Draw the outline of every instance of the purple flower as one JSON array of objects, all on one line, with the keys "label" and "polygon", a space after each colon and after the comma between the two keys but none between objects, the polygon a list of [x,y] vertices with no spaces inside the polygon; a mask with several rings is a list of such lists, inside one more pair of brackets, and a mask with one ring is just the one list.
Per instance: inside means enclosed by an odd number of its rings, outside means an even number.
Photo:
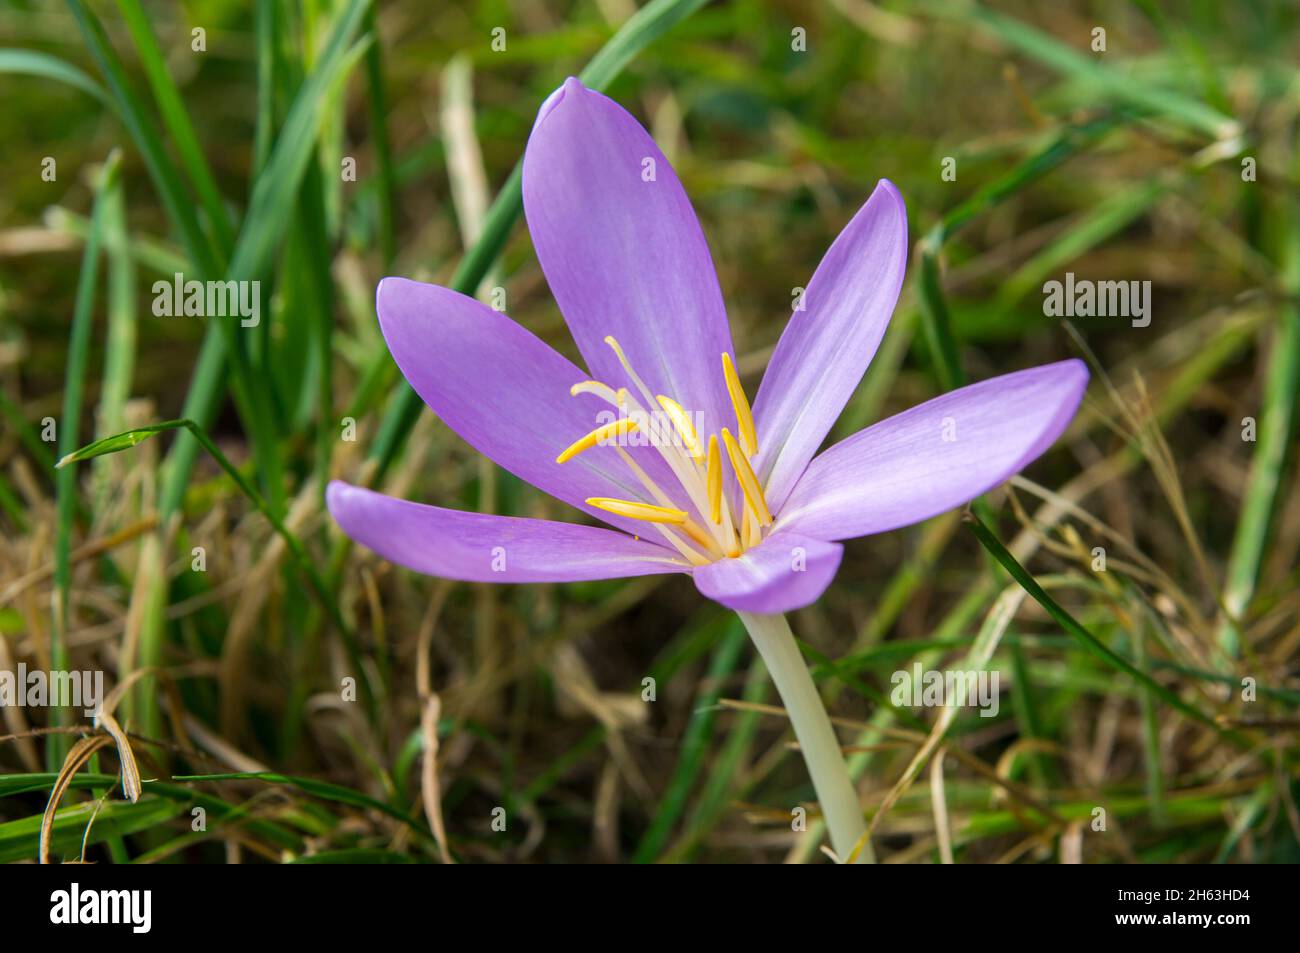
[{"label": "purple flower", "polygon": [[463,512],[404,501],[335,481],[328,489],[328,508],[349,536],[392,561],[423,573],[467,581],[522,582],[589,580],[671,572],[690,572],[700,592],[730,608],[752,613],[780,613],[813,603],[831,582],[842,555],[840,540],[895,529],[957,507],[999,484],[1045,451],[1069,424],[1087,384],[1087,370],[1077,359],[1031,368],[961,388],[884,420],[816,454],[880,343],[903,282],[908,241],[905,206],[893,184],[883,180],[826,253],[795,308],[750,408],[732,364],[733,349],[720,289],[704,235],[678,178],[647,132],[615,102],[570,79],[543,104],[526,150],[522,188],[527,220],[541,266],[590,373],[585,372],[503,314],[447,288],[387,277],[376,291],[380,324],[390,351],[409,383],[444,422],[494,462],[549,494],[604,521],[613,528]]}]

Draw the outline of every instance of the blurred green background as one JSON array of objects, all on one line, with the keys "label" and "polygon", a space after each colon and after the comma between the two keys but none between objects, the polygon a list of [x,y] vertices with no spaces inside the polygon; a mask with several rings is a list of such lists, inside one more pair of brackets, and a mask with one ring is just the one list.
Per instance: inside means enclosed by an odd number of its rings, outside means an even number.
[{"label": "blurred green background", "polygon": [[[347,544],[322,509],[323,483],[337,477],[437,505],[566,518],[563,507],[484,462],[411,397],[381,342],[373,310],[374,283],[387,273],[507,294],[510,316],[576,358],[518,215],[516,165],[540,102],[570,74],[603,88],[644,122],[674,164],[697,209],[721,276],[743,375],[752,394],[799,285],[882,176],[907,199],[915,250],[891,330],[833,438],[959,384],[1073,355],[1093,362],[1093,383],[1079,419],[1055,450],[981,505],[999,537],[1076,624],[1147,678],[1121,671],[994,564],[955,512],[909,529],[849,543],[839,578],[820,603],[791,617],[853,759],[881,860],[932,862],[1292,861],[1300,860],[1295,741],[1300,693],[1300,520],[1292,455],[1300,344],[1297,8],[1290,2],[663,2],[419,2],[0,2],[0,666],[104,669],[124,690],[115,714],[128,734],[82,760],[72,742],[92,730],[79,713],[6,709],[0,764],[0,859],[35,860],[40,822],[61,771],[72,787],[53,801],[49,857],[126,861],[823,861],[812,790],[768,682],[738,623],[679,578],[495,589],[420,578]],[[893,707],[889,676],[913,664],[962,668],[985,647],[1005,689],[999,718]],[[262,282],[260,326],[153,314],[151,284],[175,273]],[[1152,281],[1153,322],[1044,316],[1042,284],[1069,271],[1084,279]],[[58,457],[97,438],[182,416],[194,419],[212,447],[171,430],[122,452],[55,471]],[[135,804],[114,784],[134,762],[148,782]],[[791,808],[810,807],[810,830],[791,831]]]}]

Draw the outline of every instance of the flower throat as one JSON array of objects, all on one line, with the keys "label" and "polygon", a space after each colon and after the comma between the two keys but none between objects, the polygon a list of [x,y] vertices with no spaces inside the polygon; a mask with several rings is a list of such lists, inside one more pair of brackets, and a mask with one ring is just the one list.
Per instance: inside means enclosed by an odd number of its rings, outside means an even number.
[{"label": "flower throat", "polygon": [[[639,396],[625,387],[616,389],[596,380],[583,381],[571,387],[571,396],[586,393],[598,396],[619,410],[620,418],[583,435],[555,458],[560,465],[597,446],[613,448],[636,477],[655,503],[604,497],[588,497],[587,504],[617,515],[650,523],[692,565],[702,565],[724,557],[734,558],[761,541],[773,519],[752,462],[759,449],[752,412],[729,353],[721,354],[723,376],[736,418],[736,436],[726,426],[703,442],[689,415],[676,400],[664,395],[654,395],[631,365],[620,345],[611,335],[603,340],[614,352]],[[650,441],[673,473],[686,500],[683,505],[662,489],[618,442],[639,428],[635,416],[648,417],[648,408],[658,406],[667,417],[680,441]],[[723,450],[741,490],[740,513],[735,515],[724,491]]]}]

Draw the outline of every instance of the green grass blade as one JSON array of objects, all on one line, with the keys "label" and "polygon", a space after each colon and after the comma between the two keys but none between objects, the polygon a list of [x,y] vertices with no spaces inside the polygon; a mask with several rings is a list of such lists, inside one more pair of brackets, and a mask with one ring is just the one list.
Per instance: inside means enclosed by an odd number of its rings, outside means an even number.
[{"label": "green grass blade", "polygon": [[[128,234],[124,236],[125,248],[119,248],[118,243],[123,239],[110,231],[105,237],[105,247],[110,254],[125,250],[135,265],[153,274],[172,278],[176,272],[184,273],[190,271],[192,266],[188,259],[173,246],[154,238]],[[53,206],[47,210],[44,217],[47,228],[73,235],[84,241],[89,233],[90,220],[60,206]]]},{"label": "green grass blade", "polygon": [[1100,95],[1176,122],[1217,140],[1229,139],[1240,134],[1242,128],[1236,120],[1201,102],[1179,92],[1140,82],[1109,65],[1105,59],[1079,51],[1016,19],[977,3],[935,8],[940,12],[963,18],[1059,73],[1091,87]]},{"label": "green grass blade", "polygon": [[945,214],[939,224],[930,230],[924,241],[930,247],[937,250],[941,244],[975,218],[994,209],[1005,200],[1019,195],[1024,189],[1074,156],[1097,144],[1104,136],[1126,118],[1116,114],[1069,127],[1054,136],[1046,146],[1012,168],[1009,172],[983,187]]},{"label": "green grass blade", "polygon": [[[192,371],[191,382],[182,409],[183,418],[194,420],[199,426],[207,426],[215,419],[219,405],[223,397],[221,387],[225,380],[226,360],[226,343],[218,322],[212,322],[205,333],[198,358]],[[166,524],[181,510],[186,485],[200,446],[197,440],[187,433],[180,435],[169,451],[162,468],[158,509],[162,520]]]},{"label": "green grass blade", "polygon": [[[149,781],[146,793],[177,803],[179,810],[195,806],[203,808],[209,816],[209,822],[227,824],[242,819],[243,829],[283,850],[298,852],[304,849],[302,839],[292,831],[272,821],[247,815],[250,806],[238,806],[186,786],[160,781]],[[57,772],[11,775],[0,777],[0,798],[8,798],[39,791],[49,793],[58,777]],[[84,771],[74,776],[69,783],[70,788],[100,790],[111,789],[120,781],[117,775]],[[35,857],[38,849],[39,823],[35,832],[25,836],[16,829],[16,842],[29,835],[27,846],[14,848],[19,858]],[[112,834],[93,839],[91,843],[117,836]],[[148,855],[136,861],[146,860]]]},{"label": "green grass blade", "polygon": [[205,157],[179,92],[167,68],[163,54],[139,0],[118,0],[118,6],[138,53],[169,139],[176,149],[203,206],[205,215],[214,235],[219,263],[224,260],[233,244],[233,235],[230,222],[210,167]]},{"label": "green grass blade", "polygon": [[[1159,733],[1159,717],[1155,699],[1149,689],[1144,689],[1139,697],[1143,731],[1142,735],[1146,789],[1150,802],[1151,817],[1154,824],[1161,825],[1165,822],[1164,800],[1166,788],[1161,760],[1161,749]],[[1151,665],[1147,655],[1147,644],[1149,620],[1140,614],[1133,640],[1135,664],[1148,673]]]},{"label": "green grass blade", "polygon": [[365,66],[370,138],[374,152],[376,168],[377,190],[375,195],[378,244],[385,268],[391,267],[396,255],[395,218],[397,184],[388,130],[388,97],[384,78],[383,51],[380,44],[375,14],[373,8],[367,12],[365,28],[374,39],[366,51]]},{"label": "green grass blade", "polygon": [[292,218],[291,212],[308,162],[313,154],[317,135],[330,95],[366,51],[368,41],[352,46],[370,0],[352,0],[335,26],[329,40],[314,69],[304,83],[288,114],[265,167],[256,179],[231,265],[230,276],[239,279],[253,279],[264,273],[276,246]]},{"label": "green grass blade", "polygon": [[55,461],[48,447],[41,437],[38,431],[24,415],[23,408],[0,390],[0,416],[18,437],[24,448],[30,454],[42,471],[48,472],[54,468]]},{"label": "green grass blade", "polygon": [[347,787],[323,781],[273,772],[239,772],[218,774],[175,776],[170,780],[180,783],[231,781],[255,781],[273,784],[289,785],[315,797],[365,810],[377,811],[403,823],[424,839],[432,841],[432,833],[418,820],[383,802]]},{"label": "green grass blade", "polygon": [[721,691],[722,682],[735,668],[747,639],[743,625],[736,619],[727,629],[718,644],[682,740],[681,750],[676,769],[662,798],[654,818],[633,855],[633,863],[649,863],[661,853],[686,805],[702,769]]},{"label": "green grass blade", "polygon": [[[163,798],[146,798],[136,803],[109,801],[99,805],[92,801],[59,809],[54,819],[51,843],[51,859],[74,859],[80,855],[82,843],[95,844],[114,838],[154,828],[180,813],[185,806]],[[27,817],[0,824],[0,864],[36,859],[42,814]]]},{"label": "green grass blade", "polygon": [[[346,50],[368,4],[367,0],[353,0],[336,26],[316,71],[298,94],[271,155],[258,179],[232,258],[228,276],[235,280],[254,280],[267,271],[277,242],[291,217],[289,212],[314,144],[314,139],[325,97],[331,87],[345,76],[362,50]],[[225,362],[230,353],[219,322],[214,322],[206,335],[183,410],[184,416],[205,427],[211,424],[220,401]],[[199,445],[183,434],[168,452],[160,495],[160,515],[166,520],[178,512]],[[268,454],[273,454],[269,436],[261,442]]]},{"label": "green grass blade", "polygon": [[182,428],[189,429],[197,426],[187,419],[177,419],[143,427],[112,435],[95,441],[77,449],[68,451],[61,457],[56,466],[61,469],[72,463],[80,462],[131,448],[160,433]]},{"label": "green grass blade", "polygon": [[[313,394],[305,387],[299,398],[300,405],[315,409],[315,438],[315,468],[319,495],[323,506],[331,452],[338,433],[333,412],[333,334],[334,290],[328,246],[318,238],[325,234],[326,224],[325,204],[323,199],[324,178],[318,165],[313,163],[309,166],[300,194],[299,211],[301,242],[308,264],[300,282],[310,302],[310,313],[313,317],[309,334],[314,350],[316,387]],[[310,385],[312,374],[304,377],[304,385]]]},{"label": "green grass blade", "polygon": [[[626,22],[598,52],[579,75],[585,84],[596,89],[604,89],[634,57],[668,30],[704,5],[705,0],[651,0]],[[480,282],[497,257],[522,209],[522,160],[514,168],[485,216],[481,236],[460,263],[449,286],[460,293],[473,296]],[[400,381],[390,402],[368,457],[376,464],[372,472],[372,482],[379,480],[391,465],[419,414],[422,405],[420,399],[405,381]]]},{"label": "green grass blade", "polygon": [[707,0],[653,0],[637,11],[595,55],[579,75],[584,84],[597,89],[604,89],[644,49],[679,23],[704,6]]},{"label": "green grass blade", "polygon": [[[85,41],[108,84],[120,116],[142,156],[170,220],[179,231],[188,256],[204,280],[220,277],[222,256],[217,253],[202,230],[180,174],[166,153],[148,108],[132,90],[124,67],[99,20],[81,0],[67,0]],[[214,335],[231,335],[225,321],[212,321],[191,386],[191,395],[200,386],[212,388],[211,392],[199,392],[193,402],[187,396],[186,411],[204,423],[209,423],[220,396],[214,390],[221,381],[226,347],[232,342],[210,343]],[[248,381],[254,375],[236,358],[235,398],[242,417],[255,434],[266,427],[267,411],[259,411],[248,393]],[[188,466],[168,466],[160,499],[168,505],[179,505],[182,489],[169,482],[179,477],[182,484],[188,477]],[[276,483],[266,450],[258,455],[259,466],[266,467],[265,482],[273,487]],[[182,463],[192,464],[197,448],[178,443]],[[254,442],[255,455],[265,442]],[[171,517],[171,511],[163,510],[162,517]]]},{"label": "green grass blade", "polygon": [[994,209],[1004,201],[1020,194],[1029,185],[1058,167],[1068,159],[1095,144],[1121,120],[1117,116],[1108,116],[1098,120],[1067,128],[1041,149],[949,211],[918,245],[920,257],[920,310],[923,331],[941,384],[947,391],[961,386],[965,381],[957,345],[953,334],[951,317],[943,290],[939,261],[943,245],[950,237],[976,218]]},{"label": "green grass blade", "polygon": [[1239,813],[1223,839],[1213,861],[1216,865],[1226,863],[1240,842],[1250,831],[1264,814],[1269,802],[1276,796],[1272,784],[1263,784],[1249,798],[1239,799]]},{"label": "green grass blade", "polygon": [[339,864],[412,864],[417,863],[412,857],[391,851],[373,848],[352,848],[318,852],[301,856],[289,861],[289,863],[298,865]]},{"label": "green grass blade", "polygon": [[[752,709],[734,712],[731,730],[719,750],[695,800],[687,826],[687,831],[662,859],[666,862],[689,860],[710,829],[725,815],[735,794],[737,773],[741,770],[758,730],[761,715]],[[762,659],[755,656],[746,679],[742,700],[753,705],[761,705],[767,696],[771,680]]]},{"label": "green grass blade", "polygon": [[102,435],[122,430],[125,426],[124,409],[131,392],[137,339],[136,316],[136,275],[135,262],[130,249],[123,187],[119,176],[111,182],[106,193],[103,241],[107,262],[107,305],[108,326],[105,344],[104,371],[98,411],[97,432]]},{"label": "green grass blade", "polygon": [[953,334],[951,317],[942,287],[937,254],[924,245],[921,250],[920,299],[923,332],[930,351],[940,385],[945,390],[951,390],[961,386],[965,378],[961,365],[958,348]]},{"label": "green grass blade", "polygon": [[102,86],[81,70],[51,55],[33,50],[5,48],[0,50],[0,74],[27,75],[63,83],[90,95],[111,108],[116,108],[114,102]]},{"label": "green grass blade", "polygon": [[163,432],[182,429],[190,433],[200,446],[205,449],[267,520],[285,543],[296,566],[303,573],[340,632],[353,662],[363,681],[367,681],[366,669],[360,663],[360,651],[351,628],[343,617],[335,594],[327,584],[299,539],[285,525],[278,513],[274,511],[252,483],[235,467],[201,427],[190,419],[176,419],[136,429],[98,440],[65,455],[57,464],[61,471],[69,464],[128,449]]},{"label": "green grass blade", "polygon": [[219,271],[213,250],[201,228],[180,174],[168,156],[150,116],[151,112],[131,88],[123,65],[99,20],[82,0],[66,0],[82,34],[83,38],[107,83],[121,118],[142,156],[169,218],[179,231],[189,257],[205,276],[215,276]]},{"label": "green grass blade", "polygon": [[1127,674],[1175,709],[1222,734],[1229,734],[1212,717],[1189,704],[1096,638],[1053,599],[1001,543],[992,532],[978,517],[971,515],[967,520],[967,524],[984,547],[1069,635],[1073,636],[1083,647],[1112,667]]},{"label": "green grass blade", "polygon": [[253,145],[252,174],[255,179],[264,169],[272,148],[280,85],[284,80],[277,39],[278,9],[277,0],[258,0],[255,19],[257,70],[257,109]]},{"label": "green grass blade", "polygon": [[[1296,424],[1297,400],[1300,393],[1300,312],[1295,296],[1300,295],[1300,220],[1293,217],[1290,221],[1282,277],[1284,288],[1293,297],[1280,308],[1278,323],[1268,355],[1268,366],[1249,477],[1229,556],[1223,600],[1226,618],[1218,633],[1218,644],[1231,656],[1237,656],[1241,647],[1240,619],[1253,598],[1266,551],[1273,514],[1277,511],[1279,494]],[[1296,203],[1290,204],[1293,215],[1300,211]]]},{"label": "green grass blade", "polygon": [[1000,298],[1003,307],[1012,308],[1024,297],[1040,287],[1045,278],[1121,231],[1150,211],[1171,188],[1171,180],[1161,175],[1122,189],[1104,198],[1077,218],[1071,227],[1018,268],[1005,282]]},{"label": "green grass blade", "polygon": [[[58,429],[58,446],[62,452],[71,452],[77,441],[89,352],[100,254],[108,194],[120,169],[120,153],[113,152],[99,174],[90,235],[84,249],[78,281],[65,375],[62,414]],[[71,551],[77,488],[73,471],[60,471],[56,483],[57,507],[54,583],[55,587],[54,614],[50,637],[50,664],[55,671],[69,668],[66,643],[70,615]],[[58,768],[67,753],[68,741],[66,736],[54,736],[46,747],[47,767]],[[68,712],[56,706],[52,711],[52,725],[69,724]]]}]

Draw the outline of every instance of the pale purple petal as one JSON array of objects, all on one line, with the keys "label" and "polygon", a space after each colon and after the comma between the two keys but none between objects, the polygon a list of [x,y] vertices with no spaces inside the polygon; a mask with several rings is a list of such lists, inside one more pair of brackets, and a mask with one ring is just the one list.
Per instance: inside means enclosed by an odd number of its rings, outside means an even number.
[{"label": "pale purple petal", "polygon": [[815,601],[832,581],[842,556],[842,545],[780,530],[736,558],[726,558],[694,570],[694,580],[700,593],[731,609],[757,613],[780,613],[804,607]]},{"label": "pale purple petal", "polygon": [[908,247],[906,208],[895,186],[882,179],[871,196],[831,245],[807,285],[801,299],[802,309],[794,311],[779,341],[757,393],[753,408],[760,451],[755,467],[765,484],[767,501],[774,512],[778,510],[856,389],[886,330],[903,281]]},{"label": "pale purple petal", "polygon": [[689,200],[669,162],[635,118],[615,102],[571,78],[543,104],[526,149],[523,173],[523,200],[531,237],[549,286],[594,377],[613,386],[632,386],[604,338],[612,334],[653,393],[675,398],[688,412],[702,414],[704,433],[715,431],[731,419],[722,373],[721,354],[732,349],[723,301],[707,244]]},{"label": "pale purple petal", "polygon": [[[641,486],[612,448],[597,447],[561,465],[554,460],[568,445],[610,419],[611,406],[589,394],[570,395],[570,387],[588,375],[509,317],[459,293],[435,285],[389,277],[379,283],[377,305],[382,332],[397,365],[416,392],[445,423],[481,453],[546,493],[633,533],[644,532],[644,525],[585,505],[585,498],[606,495],[641,501],[646,498]],[[656,478],[665,470],[650,448],[628,448]]]},{"label": "pale purple petal", "polygon": [[328,487],[327,506],[340,527],[353,539],[388,560],[424,574],[463,581],[521,583],[590,580],[689,571],[689,565],[666,548],[612,530],[576,524],[457,511],[401,500],[334,480]]},{"label": "pale purple petal", "polygon": [[1003,482],[1048,449],[1070,423],[1086,388],[1089,372],[1080,360],[1067,360],[986,380],[943,395],[876,424],[831,447],[808,466],[777,518],[777,527],[826,539],[844,539],[886,531],[918,522],[965,503]]}]

